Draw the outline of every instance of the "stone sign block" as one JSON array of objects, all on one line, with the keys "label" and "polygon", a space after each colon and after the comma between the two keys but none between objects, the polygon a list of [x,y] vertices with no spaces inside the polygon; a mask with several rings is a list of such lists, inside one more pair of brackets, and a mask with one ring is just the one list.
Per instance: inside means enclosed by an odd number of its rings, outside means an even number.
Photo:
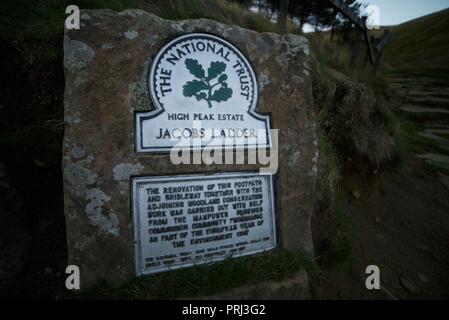
[{"label": "stone sign block", "polygon": [[[138,223],[169,223],[155,218],[147,205],[147,212],[134,202],[141,195],[134,187],[141,182],[151,187],[144,190],[149,198],[141,197],[147,204],[160,202],[157,197],[169,194],[161,189],[172,181],[183,186],[182,177],[190,176],[195,178],[195,185],[201,185],[201,177],[209,175],[223,179],[226,174],[234,175],[230,190],[237,193],[236,183],[247,174],[256,172],[262,167],[259,163],[228,164],[208,163],[176,164],[164,150],[165,144],[156,152],[147,152],[146,147],[154,144],[151,138],[140,146],[136,132],[142,132],[142,137],[157,132],[153,126],[170,126],[169,118],[139,127],[139,115],[151,114],[156,110],[187,107],[185,114],[194,114],[191,108],[199,108],[212,118],[224,116],[228,107],[233,118],[225,119],[223,125],[239,120],[238,114],[254,116],[252,128],[279,129],[278,141],[261,142],[272,147],[271,152],[278,154],[278,169],[275,176],[260,176],[261,184],[273,185],[273,197],[267,192],[264,201],[254,205],[262,209],[262,216],[254,217],[254,234],[273,235],[267,244],[243,249],[242,255],[271,249],[275,244],[292,252],[313,253],[311,221],[318,155],[309,64],[309,45],[304,37],[293,35],[282,36],[271,33],[260,33],[207,20],[168,21],[140,10],[127,10],[119,13],[109,10],[82,10],[80,30],[66,30],[64,40],[65,94],[64,103],[65,131],[63,157],[65,215],[66,219],[69,263],[80,267],[81,286],[85,287],[99,280],[117,283],[140,274],[145,274],[139,266],[139,241],[144,240],[145,228],[139,231]],[[174,39],[188,37],[194,33],[209,39],[216,37],[217,46],[209,62],[204,56],[187,56],[176,56],[182,63],[175,80],[184,79],[176,88],[184,95],[160,100],[152,93],[151,67],[155,66],[161,50]],[[223,47],[236,48],[228,55],[249,63],[240,71],[230,63],[226,65],[226,53],[218,51],[220,43]],[[237,77],[245,72],[254,83],[248,90],[243,82],[236,88],[235,81],[247,81]],[[231,108],[245,104],[246,94],[255,96],[239,113]],[[236,216],[238,207],[227,212],[226,223]],[[161,64],[157,75],[166,77],[170,71]],[[160,89],[169,90],[166,79],[159,78]],[[178,221],[180,225],[191,218],[184,212]],[[153,248],[143,251],[150,262]],[[269,190],[249,189],[252,195]],[[145,246],[150,245],[151,238],[146,237]],[[206,126],[212,119],[201,119]],[[262,225],[265,229],[257,229],[257,220]],[[180,190],[175,197],[188,194]],[[249,207],[251,200],[247,199],[243,205]],[[221,245],[236,245],[236,241]],[[178,213],[172,211],[170,220]],[[248,241],[258,238],[253,235]]]}]

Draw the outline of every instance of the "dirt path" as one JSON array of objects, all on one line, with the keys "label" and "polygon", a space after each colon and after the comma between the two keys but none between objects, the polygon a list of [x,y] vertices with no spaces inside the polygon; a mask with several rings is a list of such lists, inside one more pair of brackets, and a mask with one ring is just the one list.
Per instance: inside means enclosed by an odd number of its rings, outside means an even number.
[{"label": "dirt path", "polygon": [[[357,173],[347,175],[341,187],[336,206],[350,218],[352,225],[352,255],[350,261],[323,272],[319,278],[319,288],[315,295],[320,298],[377,299],[449,299],[449,175],[449,142],[448,138],[449,108],[449,84],[430,78],[416,78],[394,76],[389,80],[400,94],[402,103],[397,110],[402,123],[411,124],[419,129],[415,134],[428,142],[428,147],[421,144],[416,146],[404,156],[404,162],[399,168],[389,169],[382,173],[371,172]],[[382,291],[370,291],[365,289],[365,268],[369,265],[376,265],[380,268]]]}]

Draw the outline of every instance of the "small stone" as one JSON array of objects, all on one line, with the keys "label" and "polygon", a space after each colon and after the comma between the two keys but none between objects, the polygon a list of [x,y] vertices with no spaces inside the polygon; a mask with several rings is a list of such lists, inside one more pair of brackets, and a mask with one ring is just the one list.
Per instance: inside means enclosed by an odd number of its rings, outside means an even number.
[{"label": "small stone", "polygon": [[351,192],[353,193],[352,194],[355,199],[359,199],[361,195],[360,192],[361,191],[355,190]]},{"label": "small stone", "polygon": [[424,283],[429,283],[430,281],[428,277],[426,275],[419,273],[418,276],[419,280]]},{"label": "small stone", "polygon": [[403,288],[407,290],[408,292],[412,293],[416,293],[418,292],[418,288],[417,287],[411,280],[404,277],[401,277],[400,280],[400,282]]},{"label": "small stone", "polygon": [[378,216],[375,216],[375,220],[378,224],[379,223],[383,220]]},{"label": "small stone", "polygon": [[39,160],[35,158],[36,159],[33,159],[34,164],[40,168],[48,168],[50,165],[47,163]]}]

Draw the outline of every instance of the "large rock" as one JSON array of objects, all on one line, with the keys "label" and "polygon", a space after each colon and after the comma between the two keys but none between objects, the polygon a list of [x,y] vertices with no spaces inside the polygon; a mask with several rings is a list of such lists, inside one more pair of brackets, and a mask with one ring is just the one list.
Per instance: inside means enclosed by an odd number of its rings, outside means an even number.
[{"label": "large rock", "polygon": [[282,36],[271,33],[260,33],[203,19],[173,22],[139,10],[129,10],[119,13],[108,10],[82,11],[80,30],[66,30],[64,42],[65,90],[65,130],[63,166],[64,172],[65,210],[69,256],[69,263],[80,266],[83,287],[102,278],[112,283],[121,281],[134,275],[133,223],[130,200],[130,175],[154,175],[249,170],[258,169],[253,165],[173,165],[168,155],[136,155],[134,147],[134,112],[154,109],[148,91],[147,75],[152,59],[160,48],[169,40],[184,33],[205,32],[220,36],[233,44],[248,57],[256,72],[259,88],[258,112],[272,114],[272,128],[280,129],[279,140],[279,169],[277,175],[277,221],[280,238],[279,245],[292,252],[313,252],[310,222],[311,218],[318,154],[309,65],[309,45],[304,37],[293,35]]}]

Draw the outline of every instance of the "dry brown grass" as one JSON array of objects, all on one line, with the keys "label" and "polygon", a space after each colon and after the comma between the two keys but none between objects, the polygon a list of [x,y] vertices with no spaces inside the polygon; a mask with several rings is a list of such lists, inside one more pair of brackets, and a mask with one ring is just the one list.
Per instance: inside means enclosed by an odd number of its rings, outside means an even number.
[{"label": "dry brown grass", "polygon": [[373,167],[378,167],[391,161],[397,152],[394,136],[394,118],[386,106],[381,91],[371,87],[354,77],[350,77],[329,67],[325,64],[314,60],[313,84],[314,100],[317,118],[319,143],[320,147],[318,197],[323,194],[333,196],[337,191],[342,175],[342,168],[349,158],[358,158],[363,160]]},{"label": "dry brown grass", "polygon": [[[165,19],[174,20],[194,19],[205,18],[232,25],[236,25],[261,32],[277,32],[278,28],[276,24],[267,19],[264,15],[249,11],[248,9],[235,2],[223,0],[159,0],[151,1],[139,0],[139,7],[145,10],[153,13]],[[289,23],[289,32],[296,32],[295,27]]]}]

